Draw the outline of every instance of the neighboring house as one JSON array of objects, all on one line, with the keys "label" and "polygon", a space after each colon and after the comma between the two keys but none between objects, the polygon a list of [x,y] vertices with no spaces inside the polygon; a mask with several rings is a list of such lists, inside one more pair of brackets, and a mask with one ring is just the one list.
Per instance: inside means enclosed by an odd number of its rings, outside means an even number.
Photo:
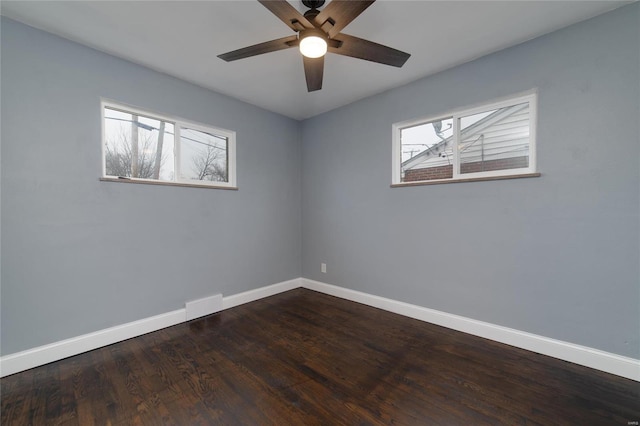
[{"label": "neighboring house", "polygon": [[[461,119],[460,168],[461,174],[510,169],[525,168],[529,166],[529,107],[526,103],[496,110],[481,118],[475,116],[465,117]],[[453,178],[453,161],[451,140],[452,135],[403,162],[401,168],[403,182]]]}]

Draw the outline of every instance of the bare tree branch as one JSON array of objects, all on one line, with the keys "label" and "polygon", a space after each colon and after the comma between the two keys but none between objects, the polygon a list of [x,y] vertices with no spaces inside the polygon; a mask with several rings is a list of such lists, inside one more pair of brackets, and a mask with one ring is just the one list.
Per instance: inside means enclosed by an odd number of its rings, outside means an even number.
[{"label": "bare tree branch", "polygon": [[[130,133],[121,128],[120,133],[115,138],[108,140],[105,149],[105,166],[107,175],[127,177],[134,177],[150,179],[158,179],[161,166],[163,162],[162,153],[151,134],[144,134],[141,142],[137,132]],[[161,132],[158,138],[163,138],[165,132]],[[138,126],[132,124],[132,130]],[[132,137],[133,134],[137,135]]]},{"label": "bare tree branch", "polygon": [[192,159],[193,165],[192,169],[195,173],[196,178],[199,180],[220,181],[225,182],[228,180],[227,169],[227,163],[226,150],[223,151],[213,146],[207,145],[207,147],[200,150],[198,155]]}]

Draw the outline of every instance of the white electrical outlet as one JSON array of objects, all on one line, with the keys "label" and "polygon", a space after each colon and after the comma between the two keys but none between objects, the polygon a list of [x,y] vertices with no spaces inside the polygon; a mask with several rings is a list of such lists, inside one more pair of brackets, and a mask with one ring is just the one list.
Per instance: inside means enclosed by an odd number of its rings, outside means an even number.
[{"label": "white electrical outlet", "polygon": [[326,263],[321,263],[321,271],[322,273],[326,273],[327,271],[327,267]]}]

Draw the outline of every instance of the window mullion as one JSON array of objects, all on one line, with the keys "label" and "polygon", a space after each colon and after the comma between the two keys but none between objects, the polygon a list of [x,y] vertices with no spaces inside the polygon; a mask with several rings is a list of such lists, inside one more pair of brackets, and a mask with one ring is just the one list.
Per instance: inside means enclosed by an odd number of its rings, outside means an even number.
[{"label": "window mullion", "polygon": [[179,122],[175,122],[174,125],[175,138],[174,143],[174,168],[175,172],[174,181],[179,183],[180,179],[181,173],[180,167],[181,163],[180,159],[181,151],[181,136],[182,124]]},{"label": "window mullion", "polygon": [[459,152],[460,130],[460,121],[458,115],[453,115],[453,138],[452,136],[453,144],[452,150],[453,156],[453,171],[452,178],[455,179],[459,178],[460,174],[460,157]]}]

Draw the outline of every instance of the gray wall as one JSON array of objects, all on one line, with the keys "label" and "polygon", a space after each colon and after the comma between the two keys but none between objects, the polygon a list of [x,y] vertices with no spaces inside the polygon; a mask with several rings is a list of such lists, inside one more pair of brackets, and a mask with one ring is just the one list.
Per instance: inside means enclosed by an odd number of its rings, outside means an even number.
[{"label": "gray wall", "polygon": [[[183,307],[184,301],[220,292],[226,295],[301,276],[637,358],[639,357],[640,279],[640,138],[638,124],[640,93],[639,4],[635,4],[595,19],[299,123],[2,18],[1,287],[2,354],[7,354]],[[391,189],[391,126],[394,122],[434,114],[530,89],[539,89],[538,158],[542,178]],[[100,97],[237,131],[239,192],[100,182]],[[320,262],[328,263],[328,274],[320,274]]]},{"label": "gray wall", "polygon": [[[2,354],[7,354],[184,307],[184,302],[216,293],[228,295],[301,276],[300,208],[300,124],[295,121],[2,18],[1,106],[2,110],[2,265],[1,288]],[[100,182],[101,158],[100,96],[150,110],[237,131],[237,191]]]},{"label": "gray wall", "polygon": [[[303,122],[303,276],[333,284],[632,357],[639,358],[640,314],[639,191],[640,7],[634,4],[593,19]],[[451,184],[391,189],[391,133],[392,123],[483,102],[534,88],[538,88],[538,164],[541,178]],[[320,273],[320,262],[327,262],[327,274]]]}]

